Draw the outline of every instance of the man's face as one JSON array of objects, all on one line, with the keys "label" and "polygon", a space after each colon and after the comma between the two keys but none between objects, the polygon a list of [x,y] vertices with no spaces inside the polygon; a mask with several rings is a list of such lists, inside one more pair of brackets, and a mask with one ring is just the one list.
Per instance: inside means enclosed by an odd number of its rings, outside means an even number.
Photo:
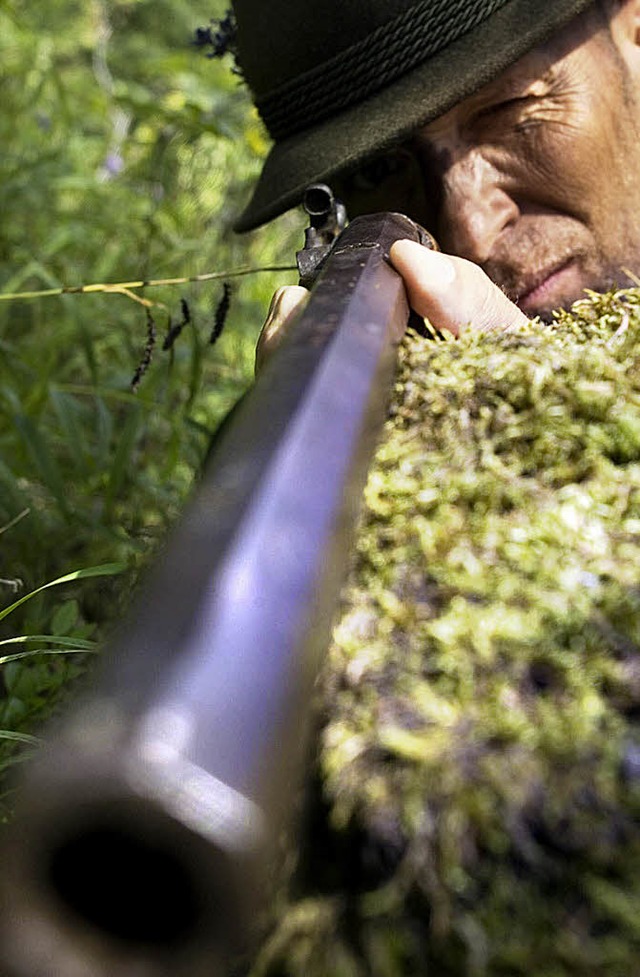
[{"label": "man's face", "polygon": [[546,314],[579,298],[586,287],[601,290],[627,281],[623,266],[640,271],[640,115],[636,94],[636,37],[627,45],[622,34],[612,37],[595,11],[575,21],[551,42],[532,52],[496,80],[396,148],[378,157],[339,185],[350,215],[386,208],[406,212],[435,233],[443,250],[478,263],[528,315]]}]

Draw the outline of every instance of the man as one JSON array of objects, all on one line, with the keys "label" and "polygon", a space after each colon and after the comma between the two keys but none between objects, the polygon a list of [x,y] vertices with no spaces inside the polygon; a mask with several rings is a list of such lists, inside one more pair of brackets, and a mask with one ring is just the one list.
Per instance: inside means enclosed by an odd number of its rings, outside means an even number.
[{"label": "man", "polygon": [[[445,254],[435,254],[408,242],[397,243],[391,260],[404,279],[413,308],[455,334],[470,323],[480,329],[508,327],[579,299],[584,288],[601,289],[627,282],[624,266],[633,266],[640,249],[640,99],[640,0],[475,0],[334,0],[308,8],[282,0],[265,5],[255,0],[235,0],[240,64],[275,143],[249,207],[238,223],[239,231],[254,227],[296,203],[306,184],[326,178],[344,199],[349,215],[380,209],[402,210],[434,232]],[[267,348],[301,297],[299,290],[286,290],[277,294],[262,342]]]}]

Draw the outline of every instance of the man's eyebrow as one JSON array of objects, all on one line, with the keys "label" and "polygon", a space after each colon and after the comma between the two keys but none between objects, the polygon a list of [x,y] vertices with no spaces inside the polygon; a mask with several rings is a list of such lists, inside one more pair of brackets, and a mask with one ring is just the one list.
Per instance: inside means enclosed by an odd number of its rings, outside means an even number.
[{"label": "man's eyebrow", "polygon": [[553,64],[548,66],[542,74],[535,72],[533,68],[527,69],[516,66],[503,75],[488,84],[470,98],[470,106],[474,108],[479,107],[496,100],[503,100],[521,94],[527,89],[537,84],[543,89],[550,89],[558,78]]}]

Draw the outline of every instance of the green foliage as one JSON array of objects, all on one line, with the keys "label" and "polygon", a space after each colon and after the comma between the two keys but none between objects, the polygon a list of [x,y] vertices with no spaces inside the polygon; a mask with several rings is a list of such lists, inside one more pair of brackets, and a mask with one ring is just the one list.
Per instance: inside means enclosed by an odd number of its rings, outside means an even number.
[{"label": "green foliage", "polygon": [[640,651],[640,290],[586,300],[550,328],[535,326],[508,335],[467,337],[459,342],[429,343],[413,335],[405,341],[391,419],[370,478],[354,568],[324,679],[322,737],[318,774],[323,793],[296,879],[251,976],[344,977],[481,977],[588,977],[635,974],[640,946]]},{"label": "green foliage", "polygon": [[[0,705],[0,774],[23,756],[13,749],[17,744],[30,745],[37,743],[36,737],[19,731],[16,727],[32,724],[50,711],[60,698],[63,691],[80,674],[77,662],[68,658],[80,654],[84,662],[87,654],[95,650],[95,642],[87,639],[94,627],[79,623],[80,611],[77,600],[72,599],[57,606],[51,621],[52,634],[44,635],[20,635],[0,641],[0,647],[27,645],[36,645],[25,650],[0,655],[5,693]],[[122,565],[111,564],[74,571],[48,583],[21,597],[0,611],[0,622],[15,613],[25,604],[49,589],[77,581],[118,574],[124,569]]]},{"label": "green foliage", "polygon": [[[180,276],[291,259],[300,220],[284,219],[277,228],[240,241],[230,231],[266,149],[265,137],[243,87],[228,65],[206,60],[190,43],[196,27],[225,9],[221,0],[197,8],[183,0],[52,0],[43,6],[22,0],[0,2],[1,112],[0,197],[0,292],[89,283]],[[14,590],[31,589],[75,567],[123,560],[131,569],[122,582],[82,581],[61,609],[48,590],[20,609],[18,623],[0,633],[85,635],[118,613],[120,595],[177,514],[207,446],[209,435],[252,378],[254,343],[273,287],[293,278],[255,276],[237,285],[226,330],[215,348],[208,345],[221,284],[147,290],[141,295],[152,302],[159,343],[136,395],[129,386],[148,339],[145,310],[127,297],[86,295],[2,304],[0,311],[0,521],[1,536],[0,606],[11,602]],[[20,662],[4,666],[5,697],[0,726],[19,722],[15,690],[33,682],[44,696],[52,664]],[[182,318],[181,299],[187,300],[193,318],[169,353],[160,350],[170,314],[174,323]],[[68,680],[67,674],[49,679],[56,688]]]}]

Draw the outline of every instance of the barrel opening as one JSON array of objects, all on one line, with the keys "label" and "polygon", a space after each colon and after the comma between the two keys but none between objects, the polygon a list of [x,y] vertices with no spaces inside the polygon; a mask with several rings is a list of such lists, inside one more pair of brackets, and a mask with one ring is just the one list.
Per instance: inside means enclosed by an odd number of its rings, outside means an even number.
[{"label": "barrel opening", "polygon": [[308,187],[304,196],[304,207],[307,213],[311,217],[325,217],[331,214],[334,201],[333,195],[329,187],[319,184]]},{"label": "barrel opening", "polygon": [[125,825],[93,824],[76,831],[53,848],[49,865],[50,882],[62,904],[106,936],[132,944],[152,945],[162,949],[169,949],[190,938],[201,920],[204,909],[202,897],[191,869],[179,850],[162,839],[148,838],[140,831]]}]

